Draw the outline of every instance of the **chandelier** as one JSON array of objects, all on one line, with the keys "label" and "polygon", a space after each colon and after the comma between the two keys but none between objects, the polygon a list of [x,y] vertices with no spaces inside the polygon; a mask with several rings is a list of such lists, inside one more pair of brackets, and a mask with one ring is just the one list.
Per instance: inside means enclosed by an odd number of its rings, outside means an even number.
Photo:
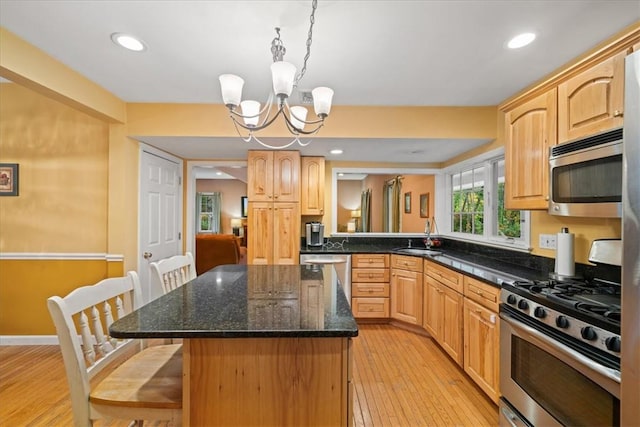
[{"label": "chandelier", "polygon": [[[270,93],[267,101],[262,107],[258,101],[252,100],[241,101],[244,80],[238,76],[231,74],[224,74],[219,77],[223,101],[229,110],[229,114],[240,137],[246,142],[254,140],[263,146],[272,149],[284,149],[297,142],[300,146],[307,146],[311,141],[304,142],[300,140],[301,135],[311,135],[317,133],[324,124],[324,120],[330,113],[333,90],[327,87],[318,87],[312,90],[314,109],[318,119],[307,121],[307,108],[300,106],[289,106],[288,100],[293,90],[298,84],[306,71],[312,40],[312,32],[318,0],[313,0],[310,18],[310,25],[306,45],[307,49],[302,69],[300,73],[296,76],[296,67],[292,64],[283,60],[286,50],[280,38],[280,28],[276,27],[276,36],[271,43],[271,50],[273,57],[273,62],[271,66],[273,89]],[[269,145],[256,137],[255,133],[270,126],[279,116],[283,117],[287,128],[294,137],[292,141],[280,146]],[[243,136],[240,127],[248,132],[248,136]],[[309,125],[313,128],[305,130],[305,125]],[[274,93],[276,107],[274,112]],[[241,112],[237,111],[239,105]]]}]

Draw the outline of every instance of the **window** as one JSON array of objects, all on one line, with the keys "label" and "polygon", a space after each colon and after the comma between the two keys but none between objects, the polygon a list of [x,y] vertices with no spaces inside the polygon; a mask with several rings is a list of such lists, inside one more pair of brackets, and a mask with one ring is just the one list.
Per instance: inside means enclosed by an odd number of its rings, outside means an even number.
[{"label": "window", "polygon": [[529,211],[512,210],[504,209],[505,190],[504,155],[493,153],[493,157],[487,154],[485,158],[477,158],[463,164],[453,166],[447,170],[447,188],[450,222],[448,230],[453,236],[473,240],[478,240],[528,249],[529,243],[528,222]]},{"label": "window", "polygon": [[197,193],[197,207],[198,211],[197,216],[197,232],[203,232],[220,233],[221,194],[218,191],[213,193]]}]

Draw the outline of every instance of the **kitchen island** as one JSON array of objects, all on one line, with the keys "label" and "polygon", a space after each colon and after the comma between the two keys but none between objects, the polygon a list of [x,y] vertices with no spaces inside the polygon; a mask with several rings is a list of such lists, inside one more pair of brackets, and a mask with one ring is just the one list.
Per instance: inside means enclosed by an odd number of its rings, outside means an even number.
[{"label": "kitchen island", "polygon": [[350,425],[352,417],[351,338],[357,336],[358,330],[346,297],[331,266],[227,265],[217,267],[179,288],[151,302],[112,324],[109,331],[115,338],[183,338],[183,422],[184,426],[242,425],[267,426]]}]

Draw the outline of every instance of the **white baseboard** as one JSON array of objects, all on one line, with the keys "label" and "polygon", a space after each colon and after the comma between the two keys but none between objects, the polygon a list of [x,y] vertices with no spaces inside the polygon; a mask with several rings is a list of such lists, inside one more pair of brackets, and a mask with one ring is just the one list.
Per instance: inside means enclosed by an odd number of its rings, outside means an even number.
[{"label": "white baseboard", "polygon": [[59,345],[58,337],[55,335],[2,335],[0,338],[0,346],[21,345]]}]

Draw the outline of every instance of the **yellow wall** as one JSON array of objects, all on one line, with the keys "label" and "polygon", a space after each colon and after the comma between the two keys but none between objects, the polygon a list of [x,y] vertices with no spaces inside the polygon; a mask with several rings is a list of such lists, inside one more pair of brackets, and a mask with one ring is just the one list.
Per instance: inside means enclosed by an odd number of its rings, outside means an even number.
[{"label": "yellow wall", "polygon": [[68,252],[105,253],[107,248],[108,125],[96,119],[33,92],[13,83],[2,83],[0,87],[0,162],[19,164],[19,197],[0,197],[0,252]]}]

